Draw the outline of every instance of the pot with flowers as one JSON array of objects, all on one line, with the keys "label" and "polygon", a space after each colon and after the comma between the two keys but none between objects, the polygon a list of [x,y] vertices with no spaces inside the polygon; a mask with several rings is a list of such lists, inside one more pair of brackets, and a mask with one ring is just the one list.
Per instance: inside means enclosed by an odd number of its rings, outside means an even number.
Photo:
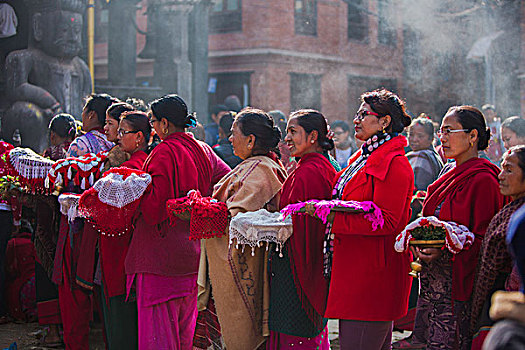
[{"label": "pot with flowers", "polygon": [[[399,252],[405,252],[411,246],[423,248],[436,248],[447,249],[455,255],[464,249],[468,249],[472,244],[474,240],[474,234],[468,230],[465,226],[452,222],[448,222],[442,221],[433,216],[428,217],[421,217],[407,225],[405,229],[397,236],[394,248]],[[408,274],[416,279],[422,268],[421,262],[419,258],[409,264],[413,270]]]}]

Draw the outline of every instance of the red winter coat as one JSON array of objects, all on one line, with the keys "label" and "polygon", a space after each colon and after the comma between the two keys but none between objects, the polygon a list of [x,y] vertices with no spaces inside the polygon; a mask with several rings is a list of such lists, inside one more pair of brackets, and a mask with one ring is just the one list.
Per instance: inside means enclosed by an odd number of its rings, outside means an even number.
[{"label": "red winter coat", "polygon": [[[410,288],[409,265],[410,261],[408,253],[397,253],[394,249],[395,237],[404,229],[411,215],[410,203],[414,184],[413,170],[403,152],[407,142],[405,136],[398,136],[382,145],[371,154],[366,163],[344,187],[342,200],[372,201],[381,209],[384,219],[384,226],[372,232],[371,224],[362,214],[336,213],[331,232],[335,234],[332,274],[325,317],[329,318],[372,321],[390,321],[406,315],[408,307],[408,299]],[[349,160],[349,164],[353,163],[360,155],[361,150]],[[340,171],[335,181],[342,175]]]}]

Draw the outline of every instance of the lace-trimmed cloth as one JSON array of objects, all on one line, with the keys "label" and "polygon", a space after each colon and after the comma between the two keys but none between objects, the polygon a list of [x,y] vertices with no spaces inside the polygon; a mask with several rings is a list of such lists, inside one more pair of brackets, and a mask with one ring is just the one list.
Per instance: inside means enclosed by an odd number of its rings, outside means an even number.
[{"label": "lace-trimmed cloth", "polygon": [[191,190],[186,197],[168,200],[166,205],[171,224],[180,219],[178,215],[187,213],[191,213],[190,230],[189,240],[207,239],[215,237],[222,237],[227,229],[229,213],[226,204],[218,201],[210,197],[202,197],[198,190]]},{"label": "lace-trimmed cloth", "polygon": [[89,153],[79,157],[71,157],[59,160],[50,168],[44,183],[46,188],[53,188],[57,186],[67,186],[70,182],[84,190],[90,188],[100,176],[108,155],[108,151],[104,151],[97,154]]},{"label": "lace-trimmed cloth", "polygon": [[54,164],[55,162],[47,158],[41,156],[30,149],[17,147],[5,153],[6,161],[10,174],[17,176],[22,186],[26,187],[29,192],[33,194],[39,193],[42,194],[47,194],[49,191],[44,185],[47,174]]},{"label": "lace-trimmed cloth", "polygon": [[251,212],[239,213],[231,220],[229,232],[230,238],[230,246],[236,239],[236,246],[237,250],[241,244],[243,252],[246,245],[250,246],[252,250],[252,256],[255,256],[255,248],[261,246],[261,244],[266,243],[266,249],[268,249],[270,243],[277,243],[277,250],[281,258],[283,256],[281,251],[284,244],[293,233],[291,217],[284,217],[278,212],[270,212],[264,209]]},{"label": "lace-trimmed cloth", "polygon": [[445,242],[445,246],[451,253],[456,254],[463,250],[467,250],[473,243],[475,238],[474,234],[465,226],[451,221],[448,222],[440,220],[433,216],[421,217],[407,225],[405,229],[396,237],[396,241],[394,247],[397,252],[403,252],[407,250],[409,246],[409,242],[414,239],[410,233],[417,227],[427,226],[431,225],[437,227],[442,227],[446,230]]},{"label": "lace-trimmed cloth", "polygon": [[60,205],[60,212],[64,215],[68,217],[68,222],[73,222],[78,216],[79,218],[78,211],[78,206],[79,200],[81,196],[80,194],[68,193],[63,193],[58,196],[58,201]]},{"label": "lace-trimmed cloth", "polygon": [[123,167],[118,168],[113,168],[108,171],[89,189],[82,194],[78,206],[79,215],[85,218],[96,229],[103,235],[114,236],[120,236],[125,234],[132,228],[133,222],[133,218],[140,203],[140,199],[151,183],[151,176],[144,171]]}]

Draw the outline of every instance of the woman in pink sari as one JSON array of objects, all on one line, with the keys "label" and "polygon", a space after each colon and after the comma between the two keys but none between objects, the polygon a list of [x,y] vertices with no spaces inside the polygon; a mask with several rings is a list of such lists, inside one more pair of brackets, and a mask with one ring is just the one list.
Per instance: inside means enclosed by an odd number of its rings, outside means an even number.
[{"label": "woman in pink sari", "polygon": [[177,220],[170,225],[166,208],[167,200],[184,196],[192,189],[198,189],[204,196],[209,195],[212,178],[212,165],[207,154],[199,142],[185,132],[185,128],[193,125],[196,121],[194,116],[189,114],[185,103],[178,95],[167,95],[151,103],[150,119],[152,126],[163,141],[154,148],[144,163],[143,170],[150,174],[152,178],[150,189],[141,199],[138,216],[125,263],[126,274],[128,275],[128,292],[133,282],[136,289],[138,317],[138,349],[191,349],[197,316],[197,278],[200,254],[200,242],[189,240],[189,221]]}]

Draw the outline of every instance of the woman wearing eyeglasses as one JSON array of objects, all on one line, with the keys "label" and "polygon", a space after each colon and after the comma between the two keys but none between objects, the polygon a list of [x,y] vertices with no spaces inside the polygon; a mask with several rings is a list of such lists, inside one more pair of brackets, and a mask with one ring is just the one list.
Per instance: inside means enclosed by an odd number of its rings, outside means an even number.
[{"label": "woman wearing eyeglasses", "polygon": [[499,190],[498,178],[499,168],[487,160],[478,157],[478,152],[487,148],[490,136],[483,114],[476,108],[469,106],[456,106],[450,108],[443,119],[438,135],[442,143],[445,156],[455,161],[446,165],[441,175],[429,188],[422,210],[423,216],[435,216],[444,221],[452,221],[466,226],[476,237],[470,249],[461,251],[454,256],[447,250],[431,248],[413,249],[414,258],[420,257],[423,267],[420,276],[421,287],[415,322],[415,328],[409,343],[413,346],[420,345],[429,349],[470,349],[469,329],[470,323],[470,301],[481,242],[490,221],[504,204],[504,199]]},{"label": "woman wearing eyeglasses", "polygon": [[339,319],[340,344],[342,349],[391,349],[392,321],[405,315],[407,311],[410,286],[409,273],[409,254],[399,254],[394,251],[395,237],[403,230],[410,217],[410,204],[414,183],[414,175],[404,152],[408,140],[399,133],[410,124],[410,117],[406,114],[404,103],[392,92],[382,89],[364,93],[361,97],[362,102],[354,120],[356,138],[365,142],[360,150],[349,159],[349,166],[336,176],[332,199],[372,201],[382,210],[385,224],[374,231],[364,215],[340,212],[332,213],[333,221],[327,228],[324,245],[324,273],[327,278],[331,277],[325,317]]},{"label": "woman wearing eyeglasses", "polygon": [[162,140],[151,152],[145,161],[142,169],[151,175],[152,180],[150,189],[142,196],[131,241],[125,261],[128,288],[135,285],[138,316],[138,348],[142,350],[147,349],[190,349],[192,345],[197,315],[197,279],[200,256],[200,241],[189,240],[189,222],[177,219],[170,224],[165,203],[170,199],[186,196],[189,191],[194,189],[198,190],[205,196],[209,195],[215,179],[215,168],[208,152],[201,143],[185,132],[185,128],[196,125],[196,117],[188,112],[187,104],[177,95],[167,95],[151,102],[150,121],[157,134]]},{"label": "woman wearing eyeglasses", "polygon": [[[126,301],[126,277],[124,264],[130,241],[130,235],[114,236],[100,235],[99,247],[100,253],[102,277],[102,308],[108,348],[112,350],[117,349],[137,349],[137,306],[135,301]],[[120,149],[130,155],[130,159],[120,165],[132,169],[141,169],[147,157],[146,151],[151,132],[151,126],[147,114],[136,111],[127,111],[122,113],[116,132]]]}]

